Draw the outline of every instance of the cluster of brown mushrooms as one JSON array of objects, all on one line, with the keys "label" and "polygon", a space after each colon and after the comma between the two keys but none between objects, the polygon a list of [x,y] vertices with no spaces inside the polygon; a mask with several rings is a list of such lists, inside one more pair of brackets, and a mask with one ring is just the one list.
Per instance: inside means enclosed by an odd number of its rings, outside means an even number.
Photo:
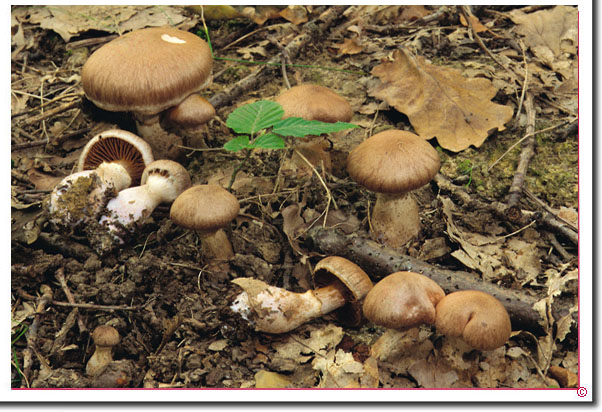
[{"label": "cluster of brown mushrooms", "polygon": [[[209,262],[227,262],[235,255],[224,228],[238,215],[240,206],[235,196],[222,187],[204,184],[193,185],[186,169],[176,161],[181,154],[185,138],[200,141],[205,125],[215,114],[215,109],[198,93],[211,83],[212,59],[209,46],[195,34],[164,27],[133,31],[105,45],[92,54],[82,69],[82,81],[86,97],[103,110],[133,113],[139,136],[123,130],[111,129],[94,136],[85,147],[79,159],[76,172],[66,177],[52,192],[49,204],[50,221],[60,230],[69,233],[86,229],[91,243],[100,254],[125,242],[140,223],[161,203],[171,204],[170,217],[175,224],[199,234],[203,255]],[[447,295],[435,282],[418,273],[400,272],[391,274],[374,285],[368,275],[356,264],[342,257],[330,256],[318,262],[313,272],[315,288],[302,293],[291,292],[252,278],[236,278],[232,282],[243,289],[230,308],[260,332],[276,334],[288,332],[311,320],[334,312],[342,323],[357,326],[365,319],[390,329],[405,330],[423,324],[432,325],[444,335],[459,336],[475,349],[490,350],[505,344],[511,333],[510,319],[503,305],[492,296],[478,291],[458,291]],[[389,130],[371,136],[350,152],[346,168],[352,179],[377,195],[370,222],[370,231],[390,247],[398,248],[416,237],[420,230],[419,209],[409,192],[428,184],[441,167],[438,152],[421,137],[407,131]],[[285,116],[327,122],[350,121],[354,114],[348,102],[329,88],[303,83],[290,89],[274,99],[284,108]],[[87,365],[86,374],[92,377],[100,376],[112,362],[112,349],[119,341],[119,333],[110,326],[100,325],[93,334],[96,350]],[[294,152],[306,162],[330,171],[329,142],[318,136],[299,140]],[[122,386],[121,376],[108,385]]]}]

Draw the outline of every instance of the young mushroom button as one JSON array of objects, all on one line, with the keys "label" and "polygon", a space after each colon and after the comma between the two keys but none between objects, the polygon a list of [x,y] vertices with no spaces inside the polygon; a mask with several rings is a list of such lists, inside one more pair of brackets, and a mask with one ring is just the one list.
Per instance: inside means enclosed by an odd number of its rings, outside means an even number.
[{"label": "young mushroom button", "polygon": [[113,347],[119,343],[120,339],[118,331],[113,327],[106,325],[100,325],[93,330],[92,337],[95,344],[95,351],[89,360],[86,366],[86,375],[93,377],[100,375],[107,366],[107,365],[113,361],[112,356]]},{"label": "young mushroom button", "polygon": [[417,203],[408,193],[425,185],[435,176],[441,166],[438,152],[424,139],[412,133],[399,130],[387,130],[370,137],[350,152],[347,161],[347,171],[352,179],[369,190],[377,193],[371,221],[374,234],[391,247],[401,247],[418,234],[420,230],[420,220]]},{"label": "young mushroom button", "polygon": [[174,223],[184,228],[196,231],[201,238],[203,254],[211,261],[226,261],[234,256],[231,244],[223,228],[227,226],[238,214],[240,207],[239,203],[235,196],[220,186],[214,185],[195,185],[183,192],[173,203],[170,210],[170,217]]},{"label": "young mushroom button", "polygon": [[159,114],[169,108],[179,104],[190,95],[203,89],[210,83],[213,61],[210,48],[204,40],[192,33],[169,27],[157,27],[132,31],[106,44],[94,52],[83,66],[82,73],[82,83],[86,97],[97,106],[108,111],[128,111],[134,114],[139,134],[150,143],[157,158],[176,158],[181,151],[177,146],[182,144],[182,139],[174,134],[169,134],[162,129],[159,122]]},{"label": "young mushroom button", "polygon": [[238,278],[231,281],[243,289],[230,308],[253,325],[256,331],[276,334],[288,332],[307,322],[340,308],[346,311],[345,305],[352,305],[361,300],[372,287],[372,283],[367,274],[355,264],[340,257],[330,257],[320,262],[316,266],[318,274],[316,289],[307,291],[303,293],[297,293],[269,285],[260,280],[251,278]]},{"label": "young mushroom button", "polygon": [[441,334],[454,337],[460,337],[473,348],[484,351],[492,350],[504,345],[509,338],[512,330],[509,316],[506,310],[499,300],[487,293],[474,290],[465,290],[451,293],[439,301],[436,308],[436,318],[435,327]]}]

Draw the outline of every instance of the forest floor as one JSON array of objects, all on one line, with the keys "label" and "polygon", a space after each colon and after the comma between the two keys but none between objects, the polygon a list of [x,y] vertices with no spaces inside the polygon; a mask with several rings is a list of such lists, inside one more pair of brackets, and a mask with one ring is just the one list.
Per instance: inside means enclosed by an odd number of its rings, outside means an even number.
[{"label": "forest floor", "polygon": [[[511,388],[576,387],[578,368],[577,313],[578,246],[577,241],[578,184],[576,7],[492,7],[344,6],[203,10],[171,6],[31,7],[13,6],[11,72],[11,252],[12,386],[16,388],[117,386],[155,388],[352,387],[395,388],[444,387]],[[198,234],[176,226],[169,218],[169,204],[157,208],[131,244],[101,258],[82,236],[61,237],[47,222],[46,201],[54,186],[73,170],[83,146],[94,134],[113,126],[136,132],[129,114],[102,112],[84,98],[80,70],[90,54],[114,37],[130,30],[168,24],[210,38],[215,59],[213,84],[201,93],[216,106],[218,116],[209,122],[205,148],[187,146],[182,162],[195,184],[210,183],[226,186],[242,155],[220,149],[236,135],[225,124],[228,114],[245,103],[272,99],[286,89],[286,84],[315,83],[332,89],[349,101],[355,113],[351,122],[359,126],[331,140],[331,170],[312,170],[291,160],[291,150],[256,150],[238,175],[232,188],[242,208],[228,232],[235,252],[228,273],[207,272]],[[312,288],[312,267],[330,251],[320,239],[335,235],[335,250],[348,259],[378,247],[403,260],[408,256],[434,272],[454,271],[500,293],[529,298],[532,322],[510,309],[514,333],[504,346],[492,351],[470,351],[426,325],[415,336],[397,335],[367,321],[350,328],[328,314],[280,336],[256,332],[229,309],[240,289],[230,280],[249,276],[298,293]],[[349,179],[345,166],[348,153],[369,136],[388,129],[426,130],[437,138],[428,139],[440,154],[442,166],[434,181],[413,193],[421,209],[422,230],[418,237],[394,252],[380,245],[378,235],[370,236],[369,215],[376,196]],[[479,137],[469,136],[462,127],[481,127],[464,103],[464,123],[437,124],[437,112],[448,109],[445,97],[423,108],[397,94],[401,59],[416,63],[415,69],[444,89],[463,94],[463,85],[452,81],[454,74],[488,80],[488,90],[477,90],[469,98],[512,114],[496,124],[486,124]],[[122,339],[113,352],[115,373],[98,381],[87,377],[84,369],[95,348],[89,334],[101,323],[116,327]],[[279,56],[296,38],[303,46],[286,57],[287,66],[261,64]],[[362,264],[375,283],[389,273]],[[258,79],[251,87],[234,87],[250,75]],[[415,84],[426,95],[433,92],[427,82]],[[537,32],[534,23],[559,30]],[[403,114],[408,113],[429,113],[426,119]],[[506,212],[511,209],[522,211],[517,219]],[[345,256],[353,239],[359,247]]]}]

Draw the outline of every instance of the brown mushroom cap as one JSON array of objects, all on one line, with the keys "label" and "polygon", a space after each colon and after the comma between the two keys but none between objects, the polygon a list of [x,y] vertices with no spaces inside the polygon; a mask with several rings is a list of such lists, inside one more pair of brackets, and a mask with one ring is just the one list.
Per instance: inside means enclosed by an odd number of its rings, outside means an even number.
[{"label": "brown mushroom cap", "polygon": [[196,128],[206,123],[215,116],[216,112],[215,109],[207,99],[197,94],[192,94],[179,104],[167,110],[165,114],[165,118],[170,124],[184,128]]},{"label": "brown mushroom cap", "polygon": [[349,103],[342,97],[333,91],[325,87],[312,84],[302,84],[293,87],[276,97],[275,101],[281,105],[285,111],[284,118],[293,117],[299,117],[308,120],[316,120],[324,122],[333,123],[338,121],[349,122],[353,116],[353,111]]},{"label": "brown mushroom cap", "polygon": [[101,325],[96,327],[91,335],[94,342],[97,346],[114,346],[118,344],[120,340],[120,337],[118,332],[114,327],[106,325]]},{"label": "brown mushroom cap", "polygon": [[512,330],[509,316],[505,308],[499,300],[487,293],[474,290],[465,290],[451,293],[440,300],[436,307],[436,318],[435,327],[440,333],[450,336],[460,337],[473,348],[480,350],[491,350],[504,345],[510,336]]},{"label": "brown mushroom cap", "polygon": [[178,225],[185,228],[202,232],[214,232],[230,223],[238,214],[240,207],[239,203],[235,196],[220,186],[214,185],[196,185],[189,188],[176,198],[170,209],[170,218]]},{"label": "brown mushroom cap", "polygon": [[319,261],[314,268],[314,281],[317,287],[322,287],[330,284],[336,280],[340,281],[348,291],[347,299],[350,301],[356,301],[365,297],[368,292],[372,289],[373,285],[369,276],[356,264],[342,257],[336,256],[329,256]]},{"label": "brown mushroom cap", "polygon": [[440,160],[437,151],[424,139],[410,132],[398,130],[388,130],[374,135],[363,142],[350,152],[347,161],[347,171],[352,179],[370,191],[382,193],[404,193],[421,187],[428,183],[436,174],[440,167]]},{"label": "brown mushroom cap", "polygon": [[90,170],[95,169],[104,162],[116,162],[122,165],[126,170],[130,176],[133,185],[138,185],[145,167],[154,160],[151,148],[146,141],[134,134],[120,129],[111,129],[98,134],[91,139],[85,146],[79,158],[77,167],[77,171]]},{"label": "brown mushroom cap", "polygon": [[362,318],[361,303],[363,299],[373,287],[370,277],[356,264],[344,258],[337,256],[329,256],[319,261],[314,268],[314,283],[317,288],[323,287],[337,283],[343,286],[342,291],[347,303],[342,307],[336,310],[337,318],[346,325],[358,326],[361,322]]},{"label": "brown mushroom cap", "polygon": [[211,80],[212,60],[211,51],[207,43],[195,34],[169,27],[157,27],[133,31],[110,42],[95,51],[86,62],[82,70],[82,82],[85,94],[96,106],[109,111],[129,111],[147,114],[155,114],[179,103],[189,95],[204,88]]},{"label": "brown mushroom cap", "polygon": [[392,329],[402,329],[414,327],[423,324],[434,324],[436,317],[435,306],[445,295],[444,291],[436,282],[425,276],[411,272],[396,272],[387,276],[378,282],[367,295],[364,301],[363,308],[364,316],[373,323]]}]

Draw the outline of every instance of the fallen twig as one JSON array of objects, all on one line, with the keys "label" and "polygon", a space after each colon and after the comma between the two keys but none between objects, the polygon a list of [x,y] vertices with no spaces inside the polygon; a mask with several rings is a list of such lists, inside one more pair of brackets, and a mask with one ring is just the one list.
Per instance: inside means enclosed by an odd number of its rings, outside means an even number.
[{"label": "fallen twig", "polygon": [[41,318],[46,309],[46,306],[52,301],[52,289],[46,285],[42,285],[40,289],[43,295],[38,300],[34,319],[31,326],[28,330],[26,337],[27,346],[23,351],[23,374],[25,377],[24,381],[23,379],[22,388],[27,382],[31,382],[31,371],[33,360],[32,362],[33,355],[38,353],[38,334]]},{"label": "fallen twig", "polygon": [[[59,282],[69,303],[74,304],[75,300],[67,284],[64,274],[64,268],[60,267],[55,273],[55,277]],[[80,333],[87,331],[87,328],[80,315],[77,306],[72,310],[77,317],[78,325]]]}]

